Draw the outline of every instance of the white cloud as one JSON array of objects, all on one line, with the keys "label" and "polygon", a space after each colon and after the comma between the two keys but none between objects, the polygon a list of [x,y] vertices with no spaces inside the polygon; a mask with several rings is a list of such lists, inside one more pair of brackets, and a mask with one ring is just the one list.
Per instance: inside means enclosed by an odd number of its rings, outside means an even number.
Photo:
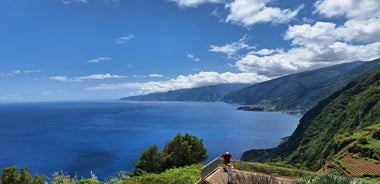
[{"label": "white cloud", "polygon": [[161,74],[149,74],[149,77],[156,78],[162,78],[165,76]]},{"label": "white cloud", "polygon": [[243,50],[247,50],[255,48],[253,47],[252,47],[245,43],[248,39],[249,39],[247,35],[244,35],[240,40],[236,42],[228,43],[222,46],[212,45],[211,45],[209,50],[210,52],[214,52],[226,54],[229,59],[233,59],[236,58],[236,54],[240,51]]},{"label": "white cloud", "polygon": [[[305,6],[303,5],[299,6],[296,10],[287,9],[283,9],[276,7],[271,7],[267,5],[274,0],[169,0],[169,1],[177,3],[179,7],[183,8],[190,7],[197,7],[197,6],[209,3],[217,3],[224,4],[224,8],[228,10],[228,14],[224,21],[240,25],[247,27],[260,23],[270,23],[277,24],[286,23],[295,18],[300,10]],[[223,16],[218,13],[218,9],[215,9],[211,14],[222,19]]]},{"label": "white cloud", "polygon": [[64,4],[68,4],[79,3],[87,4],[89,2],[86,0],[57,0]]},{"label": "white cloud", "polygon": [[235,73],[227,72],[223,73],[211,72],[198,72],[200,73],[185,76],[181,75],[174,79],[163,81],[156,82],[134,83],[127,83],[107,84],[103,84],[87,89],[92,90],[105,90],[128,89],[136,89],[143,94],[159,92],[163,92],[180,89],[191,88],[209,85],[224,83],[254,83],[263,81],[268,79],[267,77],[258,75],[254,73]]},{"label": "white cloud", "polygon": [[112,60],[112,58],[104,57],[100,57],[86,61],[89,63],[98,63]]},{"label": "white cloud", "polygon": [[376,17],[380,16],[380,1],[376,0],[346,0],[342,1],[336,0],[318,0],[315,4],[315,8],[316,8],[314,12],[323,15],[327,17],[334,17],[343,16],[349,18],[356,18],[365,19],[371,17]]},{"label": "white cloud", "polygon": [[269,77],[275,77],[287,74],[340,63],[358,60],[372,60],[380,57],[380,10],[380,1],[374,0],[360,1],[348,0],[344,1],[326,0],[319,0],[315,5],[315,12],[327,17],[335,17],[342,16],[348,19],[341,24],[337,24],[330,22],[317,22],[313,24],[305,24],[289,26],[284,35],[284,40],[291,40],[291,48],[286,51],[279,49],[274,49],[262,50],[250,52],[236,63],[236,67],[243,72],[252,72]]},{"label": "white cloud", "polygon": [[48,78],[50,79],[48,80],[54,80],[62,82],[67,82],[71,80],[66,76],[53,76]]},{"label": "white cloud", "polygon": [[252,51],[251,53],[256,54],[262,56],[273,55],[271,54],[283,52],[283,50],[281,49],[265,49],[267,48],[256,51]]},{"label": "white cloud", "polygon": [[29,74],[38,73],[42,71],[40,70],[22,70],[16,69],[18,70],[12,70],[14,71],[0,73],[0,77],[8,77],[15,76],[23,74],[27,75]]},{"label": "white cloud", "polygon": [[222,3],[226,1],[224,0],[169,0],[169,1],[177,3],[178,6],[182,8],[191,7],[196,7],[203,4],[210,3]]},{"label": "white cloud", "polygon": [[229,9],[229,14],[225,21],[233,23],[247,27],[260,23],[272,23],[277,24],[284,23],[288,22],[294,18],[303,7],[303,5],[294,10],[286,9],[282,9],[275,7],[268,7],[267,4],[272,0],[235,0],[226,4],[224,8]]},{"label": "white cloud", "polygon": [[376,0],[367,0],[363,1],[349,0],[342,1],[326,0],[320,0],[315,3],[315,13],[328,17],[337,17],[342,16],[348,19],[344,24],[336,28],[335,27],[335,23],[332,28],[334,32],[328,34],[335,38],[343,40],[347,42],[355,41],[358,42],[366,42],[368,43],[376,41],[380,41],[380,1]]},{"label": "white cloud", "polygon": [[40,70],[24,70],[23,72],[26,74],[39,73],[42,71]]},{"label": "white cloud", "polygon": [[165,76],[161,74],[157,74],[153,73],[154,74],[144,75],[133,75],[134,78],[162,78]]},{"label": "white cloud", "polygon": [[48,78],[51,80],[53,80],[63,82],[80,82],[90,80],[99,80],[112,79],[116,79],[125,78],[128,76],[112,75],[108,73],[107,73],[105,74],[93,74],[85,76],[73,77],[72,78],[65,76],[53,76]]},{"label": "white cloud", "polygon": [[[287,51],[278,50],[277,52],[262,54],[263,50],[250,52],[236,63],[236,65],[242,72],[251,72],[270,77],[275,77],[287,74],[345,62],[359,60],[371,60],[380,57],[380,42],[377,42],[378,38],[374,36],[363,37],[357,36],[361,34],[353,34],[354,30],[346,24],[337,27],[334,23],[324,22],[318,22],[313,25],[307,24],[290,26],[285,34],[284,39],[291,40],[293,47]],[[370,43],[356,44],[352,44],[350,40],[358,40],[359,38],[367,41]]]},{"label": "white cloud", "polygon": [[199,62],[200,60],[201,59],[197,57],[191,53],[187,53],[187,58],[188,58],[193,61]]},{"label": "white cloud", "polygon": [[336,36],[339,36],[346,41],[369,42],[380,41],[380,17],[373,17],[375,18],[361,19],[352,19],[347,21],[344,25],[337,28],[336,32]]},{"label": "white cloud", "polygon": [[114,40],[117,44],[123,44],[127,42],[136,36],[132,35],[126,35],[128,36],[123,36],[118,38]]}]

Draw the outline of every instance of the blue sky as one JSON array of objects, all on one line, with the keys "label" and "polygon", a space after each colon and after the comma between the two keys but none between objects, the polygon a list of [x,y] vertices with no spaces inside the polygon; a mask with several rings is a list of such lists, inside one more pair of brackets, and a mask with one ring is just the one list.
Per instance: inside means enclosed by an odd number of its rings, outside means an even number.
[{"label": "blue sky", "polygon": [[127,96],[224,83],[255,83],[288,74],[355,60],[370,60],[380,57],[380,2],[376,0],[347,0],[343,1],[327,0],[141,0],[1,0],[0,8],[0,102],[23,101],[50,101],[73,100],[116,99]]}]

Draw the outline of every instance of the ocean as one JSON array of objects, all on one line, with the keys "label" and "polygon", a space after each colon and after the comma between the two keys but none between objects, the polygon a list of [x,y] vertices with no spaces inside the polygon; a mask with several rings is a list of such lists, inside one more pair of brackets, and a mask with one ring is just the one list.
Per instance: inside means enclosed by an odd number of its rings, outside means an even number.
[{"label": "ocean", "polygon": [[0,103],[0,168],[11,166],[29,167],[31,172],[50,177],[55,172],[62,172],[80,177],[89,177],[91,172],[95,174],[101,179],[116,175],[119,171],[134,172],[133,164],[137,162],[142,151],[156,143],[160,149],[176,135],[188,133],[201,139],[208,150],[209,161],[227,151],[231,152],[236,159],[240,159],[241,154],[247,150],[255,148],[266,148],[273,147],[279,144],[281,138],[290,135],[295,129],[300,118],[299,116],[275,112],[257,112],[237,111],[237,105],[221,103],[175,102],[136,102],[114,101],[88,101],[82,102]]}]

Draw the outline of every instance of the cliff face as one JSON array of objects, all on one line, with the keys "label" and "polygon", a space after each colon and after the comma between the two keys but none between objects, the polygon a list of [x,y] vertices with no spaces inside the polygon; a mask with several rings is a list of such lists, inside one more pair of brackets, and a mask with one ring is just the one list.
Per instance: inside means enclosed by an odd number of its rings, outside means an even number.
[{"label": "cliff face", "polygon": [[299,125],[290,137],[276,148],[264,150],[252,150],[244,153],[241,160],[258,161],[265,161],[273,159],[279,159],[289,164],[295,165],[300,167],[314,170],[318,170],[328,163],[338,155],[356,154],[360,157],[368,157],[375,160],[380,160],[380,141],[377,136],[380,131],[380,69],[370,75],[366,75],[350,83],[340,90],[321,101],[301,118]]}]

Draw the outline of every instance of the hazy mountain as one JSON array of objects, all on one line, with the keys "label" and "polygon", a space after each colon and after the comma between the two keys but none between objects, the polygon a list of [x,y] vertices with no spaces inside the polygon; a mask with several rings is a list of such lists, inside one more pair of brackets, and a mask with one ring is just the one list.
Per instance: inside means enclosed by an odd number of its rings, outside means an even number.
[{"label": "hazy mountain", "polygon": [[221,100],[228,103],[235,103],[247,105],[262,105],[271,110],[284,111],[290,111],[302,113],[316,105],[320,100],[338,90],[360,75],[373,71],[380,68],[380,59],[368,62],[360,62],[360,61],[336,65],[315,70],[293,74],[267,81],[262,83],[254,84],[245,88],[229,93]]},{"label": "hazy mountain", "polygon": [[[378,174],[378,168],[375,163],[380,161],[380,87],[380,69],[370,75],[363,76],[358,79],[351,82],[342,89],[321,101],[301,118],[300,122],[293,134],[277,147],[272,149],[260,150],[252,150],[244,153],[241,159],[250,161],[257,160],[263,161],[275,159],[300,167],[314,170],[334,168],[345,174],[353,176],[374,175]],[[357,169],[361,164],[365,165],[369,169],[357,173]]]},{"label": "hazy mountain", "polygon": [[160,93],[155,93],[144,95],[127,97],[121,98],[121,100],[142,101],[203,101],[210,102],[221,101],[222,97],[234,90],[240,89],[245,87],[250,84],[220,84],[218,85],[214,85],[195,88],[187,89],[183,89],[166,92]]}]

